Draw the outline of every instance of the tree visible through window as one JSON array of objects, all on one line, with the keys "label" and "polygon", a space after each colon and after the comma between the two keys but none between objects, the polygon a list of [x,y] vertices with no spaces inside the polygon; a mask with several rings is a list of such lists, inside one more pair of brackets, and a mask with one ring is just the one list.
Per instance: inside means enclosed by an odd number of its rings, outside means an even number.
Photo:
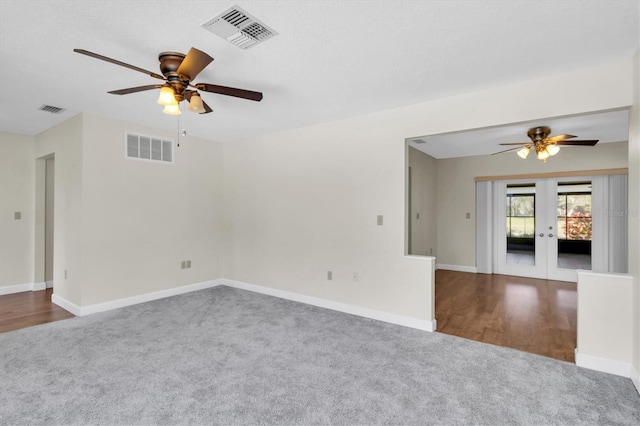
[{"label": "tree visible through window", "polygon": [[591,193],[563,193],[559,192],[557,202],[558,238],[568,240],[586,240],[591,241],[592,235]]}]

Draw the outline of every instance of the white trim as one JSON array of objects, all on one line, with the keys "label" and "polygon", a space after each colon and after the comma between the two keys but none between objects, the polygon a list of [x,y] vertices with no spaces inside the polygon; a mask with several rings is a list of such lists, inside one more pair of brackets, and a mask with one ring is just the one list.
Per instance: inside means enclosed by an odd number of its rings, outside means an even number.
[{"label": "white trim", "polygon": [[438,269],[454,271],[462,272],[477,273],[477,267],[473,266],[456,265],[442,264],[436,264],[436,269]]},{"label": "white trim", "polygon": [[61,297],[54,293],[52,296],[52,302],[77,316],[82,316],[111,310],[173,296],[200,290],[218,286],[223,282],[219,279],[163,290],[139,295],[86,306],[79,306]]},{"label": "white trim", "polygon": [[[577,366],[589,369],[608,373],[629,378],[632,378],[633,365],[629,362],[622,361],[599,357],[591,355],[579,353],[577,349],[575,351],[575,362]],[[636,377],[637,379],[637,372]]]},{"label": "white trim", "polygon": [[76,316],[82,316],[82,308],[74,303],[67,300],[63,298],[57,294],[53,293],[52,296],[52,303],[53,303],[66,310]]},{"label": "white trim", "polygon": [[437,323],[435,319],[429,321],[385,312],[314,297],[272,288],[226,279],[221,279],[221,284],[240,289],[268,295],[324,308],[363,317],[385,322],[431,332],[436,330]]},{"label": "white trim", "polygon": [[633,365],[632,363],[631,368],[631,377],[630,377],[638,393],[640,394],[640,375]]},{"label": "white trim", "polygon": [[95,313],[102,312],[173,296],[223,285],[231,287],[268,295],[350,314],[394,324],[431,332],[437,330],[437,323],[436,319],[429,321],[342,303],[257,285],[226,279],[218,279],[140,295],[86,306],[80,306],[63,298],[57,294],[52,294],[52,302],[77,316],[83,316]]},{"label": "white trim", "polygon": [[580,270],[576,270],[578,276],[590,276],[604,278],[611,278],[612,276],[618,279],[633,280],[633,276],[627,274],[621,273],[612,273],[608,272],[604,273],[598,272],[594,272],[590,270],[582,270],[578,269]]},{"label": "white trim", "polygon": [[54,285],[53,280],[49,280],[51,281],[45,281],[45,284],[46,288],[53,288]]},{"label": "white trim", "polygon": [[33,286],[32,282],[28,284],[24,284],[8,286],[0,287],[0,295],[4,295],[9,294],[31,291],[33,287]]},{"label": "white trim", "polygon": [[31,283],[15,285],[0,287],[0,295],[5,295],[24,292],[31,291],[40,291],[46,289],[46,282],[40,282],[38,283]]}]

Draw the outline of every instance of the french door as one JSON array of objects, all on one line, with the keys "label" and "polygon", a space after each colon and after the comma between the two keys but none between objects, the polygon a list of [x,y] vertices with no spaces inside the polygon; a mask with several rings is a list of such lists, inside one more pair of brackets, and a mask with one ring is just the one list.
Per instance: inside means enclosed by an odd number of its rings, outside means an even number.
[{"label": "french door", "polygon": [[600,241],[603,237],[601,209],[593,207],[600,203],[602,181],[597,177],[574,177],[570,178],[560,178],[500,181],[494,182],[493,218],[494,244],[494,271],[500,274],[569,281],[577,281],[577,269],[591,270],[602,254]]}]

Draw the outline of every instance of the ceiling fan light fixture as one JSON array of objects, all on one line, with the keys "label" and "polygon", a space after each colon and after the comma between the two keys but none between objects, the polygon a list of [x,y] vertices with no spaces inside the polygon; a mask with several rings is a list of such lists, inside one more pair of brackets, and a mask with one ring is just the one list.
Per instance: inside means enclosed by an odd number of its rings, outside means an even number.
[{"label": "ceiling fan light fixture", "polygon": [[550,154],[548,155],[553,156],[555,155],[560,151],[560,147],[556,144],[551,144],[547,146],[546,151]]},{"label": "ceiling fan light fixture", "polygon": [[177,101],[175,105],[166,105],[163,110],[163,113],[170,115],[181,115],[182,113],[177,103]]},{"label": "ceiling fan light fixture", "polygon": [[200,114],[205,112],[205,109],[200,95],[196,92],[194,92],[191,96],[190,102],[189,103],[188,110]]},{"label": "ceiling fan light fixture", "polygon": [[158,98],[157,103],[164,106],[173,105],[177,105],[177,102],[175,98],[175,93],[173,87],[166,85],[160,88],[160,93]]},{"label": "ceiling fan light fixture", "polygon": [[517,154],[520,158],[525,159],[526,159],[530,151],[530,147],[526,146],[521,149],[517,151]]},{"label": "ceiling fan light fixture", "polygon": [[550,157],[550,153],[545,148],[542,149],[537,151],[537,158],[540,160],[546,161],[546,159]]}]

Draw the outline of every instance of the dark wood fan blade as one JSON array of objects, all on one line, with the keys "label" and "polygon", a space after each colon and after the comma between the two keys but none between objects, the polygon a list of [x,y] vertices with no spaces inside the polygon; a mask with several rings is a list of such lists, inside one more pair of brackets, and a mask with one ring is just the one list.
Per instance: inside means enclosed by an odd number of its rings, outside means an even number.
[{"label": "dark wood fan blade", "polygon": [[570,145],[577,146],[592,146],[596,145],[599,140],[575,140],[571,141],[562,141],[556,142],[557,145],[572,146]]},{"label": "dark wood fan blade", "polygon": [[[194,91],[190,90],[185,90],[183,94],[187,102],[190,102]],[[204,114],[208,113],[213,112],[213,111],[209,106],[203,99],[202,102],[205,112],[199,114]]]},{"label": "dark wood fan blade", "polygon": [[[519,145],[518,147],[516,147],[505,150],[499,152],[493,153],[490,155],[495,155],[511,151],[517,150],[521,148]],[[521,146],[523,147],[526,145]]]},{"label": "dark wood fan blade", "polygon": [[148,75],[154,78],[165,80],[163,76],[153,72],[131,65],[105,56],[82,49],[72,49],[77,53],[78,53],[98,59],[128,68]]},{"label": "dark wood fan blade", "polygon": [[164,85],[158,84],[156,85],[150,85],[134,87],[125,89],[110,91],[107,93],[119,95],[123,95],[133,93],[144,91],[161,88]]},{"label": "dark wood fan blade", "polygon": [[543,141],[548,142],[558,142],[563,140],[577,137],[577,136],[565,134],[560,134],[562,135],[558,135],[547,138]]},{"label": "dark wood fan blade", "polygon": [[192,47],[182,62],[177,70],[177,73],[186,76],[189,80],[193,80],[206,66],[214,60],[207,54],[199,50]]},{"label": "dark wood fan blade", "polygon": [[203,105],[205,109],[205,112],[200,114],[204,114],[208,113],[213,112],[213,111],[206,102],[203,101]]},{"label": "dark wood fan blade", "polygon": [[510,145],[526,145],[532,143],[530,142],[520,142],[516,143],[500,143],[499,145],[509,146]]},{"label": "dark wood fan blade", "polygon": [[261,101],[263,97],[263,93],[229,87],[210,84],[204,83],[199,83],[195,85],[197,89],[208,92],[241,98],[256,101]]}]

